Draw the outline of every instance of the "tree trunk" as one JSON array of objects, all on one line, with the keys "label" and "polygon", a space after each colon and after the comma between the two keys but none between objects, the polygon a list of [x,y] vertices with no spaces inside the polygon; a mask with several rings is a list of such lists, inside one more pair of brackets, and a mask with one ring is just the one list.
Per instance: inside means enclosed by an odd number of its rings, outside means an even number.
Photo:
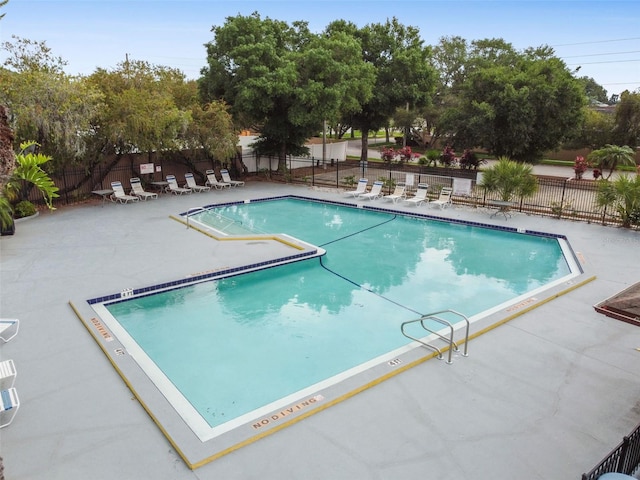
[{"label": "tree trunk", "polygon": [[286,144],[287,143],[283,142],[281,144],[279,153],[278,158],[278,171],[284,173],[285,173],[286,169],[286,159],[287,153]]},{"label": "tree trunk", "polygon": [[368,129],[362,129],[361,132],[362,136],[361,141],[361,154],[360,161],[367,161],[368,159]]}]

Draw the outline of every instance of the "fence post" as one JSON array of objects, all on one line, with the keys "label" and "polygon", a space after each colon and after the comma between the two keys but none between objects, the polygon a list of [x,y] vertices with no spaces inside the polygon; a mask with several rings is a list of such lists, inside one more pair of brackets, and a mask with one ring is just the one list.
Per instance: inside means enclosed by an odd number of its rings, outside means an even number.
[{"label": "fence post", "polygon": [[66,170],[67,169],[63,168],[62,173],[62,178],[64,187],[65,195],[65,202],[68,206],[69,202],[68,195],[68,191],[66,179]]},{"label": "fence post", "polygon": [[620,454],[618,458],[618,462],[617,463],[615,472],[620,473],[625,473],[623,474],[630,473],[625,471],[627,452],[629,448],[630,442],[630,436],[624,436],[621,446]]}]

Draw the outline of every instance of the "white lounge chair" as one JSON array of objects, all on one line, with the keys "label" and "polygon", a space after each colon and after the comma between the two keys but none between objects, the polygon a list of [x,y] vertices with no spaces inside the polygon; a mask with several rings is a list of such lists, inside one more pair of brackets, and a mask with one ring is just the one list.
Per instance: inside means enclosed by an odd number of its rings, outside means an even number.
[{"label": "white lounge chair", "polygon": [[424,203],[428,202],[427,194],[428,186],[427,184],[418,184],[417,190],[415,196],[404,200],[406,203],[411,204],[418,206]]},{"label": "white lounge chair", "polygon": [[184,185],[184,188],[188,188],[192,190],[192,191],[199,192],[209,191],[211,188],[210,186],[202,185],[198,185],[196,182],[194,177],[192,173],[186,173],[185,176],[186,185]]},{"label": "white lounge chair", "polygon": [[349,191],[345,192],[346,197],[347,196],[351,196],[356,197],[363,193],[365,194],[368,183],[368,179],[366,178],[360,178],[357,185],[356,189],[354,190]]},{"label": "white lounge chair", "polygon": [[229,188],[232,186],[228,183],[219,182],[215,174],[214,170],[206,170],[207,179],[208,179],[205,184],[216,189],[220,189]]},{"label": "white lounge chair", "polygon": [[0,391],[0,428],[7,426],[12,422],[20,405],[18,396],[15,388],[9,388],[9,389]]},{"label": "white lounge chair", "polygon": [[15,337],[18,333],[19,329],[19,319],[0,319],[0,338],[5,343],[9,341]]},{"label": "white lounge chair", "polygon": [[358,196],[358,198],[364,198],[372,200],[379,198],[382,196],[382,189],[384,185],[384,182],[380,181],[375,181],[372,187],[370,192],[366,193],[363,193]]},{"label": "white lounge chair", "polygon": [[150,198],[153,199],[158,199],[158,193],[149,192],[145,191],[142,185],[140,178],[136,177],[130,178],[130,184],[132,188],[130,194],[137,197],[142,200],[146,200]]},{"label": "white lounge chair", "polygon": [[0,362],[0,390],[5,390],[14,386],[14,384],[17,374],[13,360],[10,359]]},{"label": "white lounge chair", "polygon": [[228,170],[224,169],[221,169],[220,172],[222,178],[222,182],[228,184],[233,187],[237,187],[246,185],[244,181],[240,181],[232,180],[230,177]]},{"label": "white lounge chair", "polygon": [[443,187],[441,191],[438,199],[432,201],[430,204],[437,205],[442,209],[446,206],[451,203],[451,197],[453,189],[450,187]]},{"label": "white lounge chair", "polygon": [[401,183],[399,183],[395,188],[393,193],[382,197],[384,198],[382,199],[394,201],[392,202],[397,204],[398,200],[406,198],[406,188],[405,184]]},{"label": "white lounge chair", "polygon": [[177,195],[188,194],[192,193],[192,190],[188,188],[183,188],[179,186],[176,179],[174,175],[167,175],[166,180],[168,184],[168,190],[172,193]]},{"label": "white lounge chair", "polygon": [[126,203],[132,202],[136,202],[140,200],[137,196],[129,195],[126,194],[122,185],[121,181],[115,181],[110,183],[114,194],[111,195],[111,200],[115,202]]}]

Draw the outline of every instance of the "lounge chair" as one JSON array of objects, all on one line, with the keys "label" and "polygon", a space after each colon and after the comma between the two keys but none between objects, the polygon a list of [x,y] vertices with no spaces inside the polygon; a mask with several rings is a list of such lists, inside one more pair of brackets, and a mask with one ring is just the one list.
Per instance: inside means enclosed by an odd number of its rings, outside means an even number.
[{"label": "lounge chair", "polygon": [[0,338],[5,343],[9,341],[15,337],[18,333],[19,329],[19,319],[0,319]]},{"label": "lounge chair", "polygon": [[9,388],[9,389],[0,391],[0,428],[7,426],[12,422],[18,409],[20,404],[16,389],[14,388]]},{"label": "lounge chair", "polygon": [[229,188],[232,186],[228,183],[219,182],[215,174],[214,170],[206,170],[207,179],[208,179],[205,184],[216,189],[220,189]]},{"label": "lounge chair", "polygon": [[222,182],[231,186],[234,187],[244,186],[245,182],[244,181],[240,181],[232,180],[230,177],[228,170],[224,169],[223,168],[220,172],[222,178]]},{"label": "lounge chair", "polygon": [[13,387],[17,374],[13,360],[10,359],[0,362],[0,390],[5,390],[9,388]]},{"label": "lounge chair", "polygon": [[192,190],[192,191],[199,192],[209,191],[211,188],[210,186],[202,185],[198,185],[196,182],[194,177],[192,173],[186,173],[185,176],[186,184],[183,188],[188,188]]},{"label": "lounge chair", "polygon": [[192,190],[188,188],[183,188],[179,186],[176,179],[174,175],[167,175],[166,178],[168,184],[168,188],[170,192],[177,195],[188,194],[192,193]]},{"label": "lounge chair", "polygon": [[372,187],[370,192],[366,193],[363,193],[358,196],[358,198],[364,198],[372,200],[379,198],[382,196],[382,189],[384,185],[384,182],[380,181],[375,181]]},{"label": "lounge chair", "polygon": [[122,185],[121,181],[115,181],[110,183],[114,194],[111,195],[111,200],[115,202],[126,203],[132,202],[136,202],[140,200],[137,196],[129,195],[126,194]]},{"label": "lounge chair", "polygon": [[397,204],[398,200],[406,198],[406,188],[405,184],[401,183],[399,183],[395,188],[393,193],[382,197],[384,198],[382,199],[394,201],[392,202]]},{"label": "lounge chair", "polygon": [[432,201],[430,204],[437,205],[442,209],[446,206],[451,203],[451,197],[453,189],[450,187],[443,187],[441,191],[438,199]]},{"label": "lounge chair", "polygon": [[132,189],[130,194],[137,197],[142,200],[146,200],[150,198],[153,199],[157,199],[159,194],[145,191],[142,185],[140,178],[136,177],[130,178],[130,182]]},{"label": "lounge chair", "polygon": [[346,197],[347,196],[351,196],[356,197],[363,193],[365,194],[368,183],[368,179],[366,178],[360,178],[357,185],[356,189],[354,190],[349,191],[345,192]]},{"label": "lounge chair", "polygon": [[423,203],[427,203],[428,201],[427,195],[428,185],[420,183],[422,184],[418,184],[417,190],[415,196],[404,200],[406,203],[411,204],[418,206]]}]

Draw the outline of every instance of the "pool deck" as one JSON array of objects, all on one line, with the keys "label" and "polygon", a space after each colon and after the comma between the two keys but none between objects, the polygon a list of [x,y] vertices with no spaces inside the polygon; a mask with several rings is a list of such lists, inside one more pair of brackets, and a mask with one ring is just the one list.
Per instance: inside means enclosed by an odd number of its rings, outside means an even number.
[{"label": "pool deck", "polygon": [[[241,264],[265,254],[259,247],[242,248],[195,233],[170,217],[200,205],[290,194],[355,203],[335,190],[248,181],[246,187],[181,196],[163,195],[157,200],[125,205],[96,201],[55,211],[18,224],[15,236],[0,239],[0,317],[21,319],[19,336],[0,347],[1,359],[13,358],[18,372],[16,386],[22,403],[13,423],[0,431],[0,450],[7,480],[132,479],[176,480],[187,479],[399,479],[403,478],[474,479],[578,479],[614,448],[640,421],[640,328],[594,312],[593,305],[639,281],[640,232],[516,213],[511,218],[493,217],[490,210],[455,206],[447,209],[394,205],[398,210],[417,211],[442,217],[566,235],[590,281],[575,289],[568,287],[559,296],[471,340],[468,358],[455,358],[451,365],[433,358],[338,403],[191,471],[126,385],[68,304],[71,299],[87,299]],[[390,207],[390,203],[366,200],[366,204]]]}]

